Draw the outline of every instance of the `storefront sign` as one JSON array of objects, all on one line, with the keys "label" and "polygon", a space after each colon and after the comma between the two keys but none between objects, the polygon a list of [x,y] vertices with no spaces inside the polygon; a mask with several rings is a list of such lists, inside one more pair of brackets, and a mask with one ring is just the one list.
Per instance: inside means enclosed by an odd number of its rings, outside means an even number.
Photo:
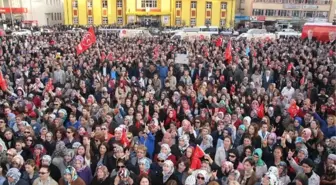
[{"label": "storefront sign", "polygon": [[18,14],[27,13],[27,11],[28,13],[27,8],[10,8],[4,7],[6,8],[0,8],[0,13],[4,13],[9,14],[9,13]]},{"label": "storefront sign", "polygon": [[305,9],[318,9],[318,6],[316,5],[303,5],[302,8]]},{"label": "storefront sign", "polygon": [[293,4],[284,4],[283,7],[285,9],[300,9],[301,7],[301,5]]},{"label": "storefront sign", "polygon": [[245,21],[249,21],[250,19],[250,17],[249,16],[245,16],[237,15],[235,16],[235,20],[236,22]]}]

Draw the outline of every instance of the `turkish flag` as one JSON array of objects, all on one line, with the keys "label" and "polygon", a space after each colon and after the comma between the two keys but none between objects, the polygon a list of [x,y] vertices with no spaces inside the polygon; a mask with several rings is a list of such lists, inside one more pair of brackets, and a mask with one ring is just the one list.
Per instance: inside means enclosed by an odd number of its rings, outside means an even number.
[{"label": "turkish flag", "polygon": [[127,133],[125,129],[124,129],[122,133],[122,136],[120,141],[122,145],[127,146],[129,145],[129,142],[127,138]]},{"label": "turkish flag", "polygon": [[232,53],[231,52],[232,48],[231,41],[230,39],[225,50],[225,59],[226,59],[228,64],[230,64],[232,60]]},{"label": "turkish flag", "polygon": [[6,91],[7,89],[7,83],[3,76],[2,72],[0,70],[0,87],[2,91]]},{"label": "turkish flag", "polygon": [[222,40],[223,42],[222,37],[218,37],[220,38],[217,38],[216,42],[216,46],[219,47],[223,46],[222,45]]},{"label": "turkish flag", "polygon": [[299,108],[296,104],[296,102],[293,102],[288,109],[288,112],[293,119],[297,114],[299,112]]},{"label": "turkish flag", "polygon": [[258,118],[262,119],[263,118],[265,114],[264,109],[264,104],[263,103],[259,106],[257,114],[258,116]]},{"label": "turkish flag", "polygon": [[199,145],[198,144],[195,148],[194,153],[193,151],[193,156],[191,157],[201,158],[205,155],[204,151],[201,149]]},{"label": "turkish flag", "polygon": [[45,88],[47,92],[52,91],[53,91],[54,88],[53,83],[53,79],[49,79],[47,83],[46,88]]},{"label": "turkish flag", "polygon": [[85,51],[93,45],[96,41],[96,37],[94,32],[93,27],[90,27],[88,31],[85,34],[82,39],[82,40],[78,46],[76,47],[77,55],[79,55]]}]

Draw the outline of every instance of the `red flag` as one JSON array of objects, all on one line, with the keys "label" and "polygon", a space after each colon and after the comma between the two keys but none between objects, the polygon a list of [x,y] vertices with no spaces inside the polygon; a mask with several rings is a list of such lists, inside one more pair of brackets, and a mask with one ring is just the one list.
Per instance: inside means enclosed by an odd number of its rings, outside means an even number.
[{"label": "red flag", "polygon": [[54,87],[53,84],[53,80],[51,79],[49,79],[47,85],[46,86],[46,90],[47,92],[52,91],[53,91]]},{"label": "red flag", "polygon": [[223,46],[222,45],[222,37],[218,37],[220,38],[217,38],[216,42],[216,46],[219,47]]},{"label": "red flag", "polygon": [[195,148],[194,152],[193,153],[193,157],[200,158],[202,158],[205,154],[203,150],[201,149],[199,145],[198,144]]},{"label": "red flag", "polygon": [[230,39],[225,50],[225,59],[226,59],[228,64],[230,64],[232,60],[232,56],[231,52],[232,48],[231,41]]},{"label": "red flag", "polygon": [[7,89],[7,83],[3,76],[2,72],[0,70],[0,89],[1,87],[2,91],[6,91]]},{"label": "red flag", "polygon": [[297,107],[295,100],[294,103],[293,101],[288,109],[288,112],[293,119],[295,116],[296,116],[299,111],[298,105]]},{"label": "red flag", "polygon": [[106,59],[106,55],[105,52],[101,52],[101,61],[104,61]]},{"label": "red flag", "polygon": [[122,136],[120,141],[122,145],[127,146],[129,145],[129,142],[127,138],[127,133],[125,129],[124,129],[122,133]]},{"label": "red flag", "polygon": [[304,85],[305,81],[305,77],[303,75],[300,81],[300,84],[303,85]]},{"label": "red flag", "polygon": [[291,62],[287,67],[287,72],[291,72],[291,71],[294,66]]},{"label": "red flag", "polygon": [[259,106],[257,114],[258,116],[258,118],[262,119],[263,118],[265,114],[264,109],[264,104],[263,103]]},{"label": "red flag", "polygon": [[96,41],[96,37],[94,32],[93,27],[90,27],[88,31],[87,31],[83,37],[82,41],[80,43],[76,48],[77,52],[77,55],[79,55],[85,51],[93,45]]},{"label": "red flag", "polygon": [[202,50],[203,50],[205,56],[208,57],[209,55],[209,54],[208,50],[206,46],[203,46]]}]

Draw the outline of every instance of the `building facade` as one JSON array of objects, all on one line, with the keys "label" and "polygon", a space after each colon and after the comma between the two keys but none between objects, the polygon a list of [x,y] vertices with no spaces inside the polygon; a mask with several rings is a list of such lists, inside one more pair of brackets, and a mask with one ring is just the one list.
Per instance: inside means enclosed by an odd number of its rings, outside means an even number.
[{"label": "building facade", "polygon": [[304,22],[332,22],[334,15],[335,10],[336,2],[335,0],[245,0],[244,11],[245,15],[251,16],[251,20],[262,21],[290,20],[296,20]]},{"label": "building facade", "polygon": [[0,11],[2,19],[4,19],[23,22],[23,24],[32,25],[39,25],[39,26],[59,24],[63,23],[63,0],[0,0]]},{"label": "building facade", "polygon": [[66,25],[102,25],[113,24],[124,25],[139,22],[147,22],[156,21],[165,26],[202,26],[207,25],[229,27],[233,25],[235,12],[235,1],[231,0],[64,0],[64,20]]}]

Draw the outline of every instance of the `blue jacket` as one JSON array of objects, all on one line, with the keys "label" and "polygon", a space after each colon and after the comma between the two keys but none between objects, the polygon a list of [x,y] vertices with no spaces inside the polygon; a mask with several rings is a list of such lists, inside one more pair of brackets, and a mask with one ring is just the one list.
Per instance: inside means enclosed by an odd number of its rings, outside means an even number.
[{"label": "blue jacket", "polygon": [[152,133],[149,133],[147,138],[145,139],[142,135],[139,139],[139,143],[145,145],[147,147],[147,151],[151,159],[153,158],[153,155],[155,147],[155,138]]},{"label": "blue jacket", "polygon": [[162,78],[166,78],[168,74],[168,67],[166,66],[158,66],[157,69],[159,73],[159,76],[162,80]]},{"label": "blue jacket", "polygon": [[65,126],[67,128],[71,126],[75,127],[76,129],[80,129],[79,128],[81,125],[79,121],[76,121],[75,124],[73,124],[69,121],[68,121]]},{"label": "blue jacket", "polygon": [[334,126],[328,127],[327,122],[320,117],[317,113],[315,113],[313,114],[314,118],[314,119],[318,120],[320,124],[320,127],[323,133],[327,138],[332,138],[330,137],[336,136],[336,126]]}]

